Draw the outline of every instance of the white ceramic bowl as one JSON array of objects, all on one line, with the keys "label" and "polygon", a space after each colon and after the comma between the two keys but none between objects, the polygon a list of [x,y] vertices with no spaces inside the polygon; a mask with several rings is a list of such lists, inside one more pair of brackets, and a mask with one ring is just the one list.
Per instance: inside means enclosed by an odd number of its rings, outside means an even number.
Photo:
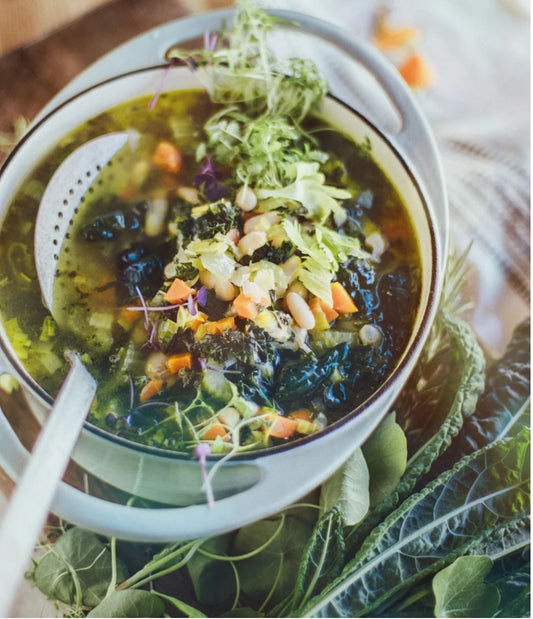
[{"label": "white ceramic bowl", "polygon": [[[236,457],[220,467],[213,479],[217,500],[212,510],[205,505],[198,462],[174,453],[145,447],[113,436],[86,423],[73,454],[73,459],[91,473],[126,492],[174,506],[157,509],[126,507],[91,496],[61,483],[51,510],[71,522],[103,534],[126,539],[159,542],[193,538],[224,532],[279,511],[320,484],[336,470],[356,448],[365,441],[389,409],[412,370],[434,318],[442,283],[447,239],[447,212],[440,163],[428,128],[403,82],[376,52],[332,26],[307,17],[286,12],[276,13],[305,25],[306,29],[336,43],[374,73],[400,112],[404,128],[395,136],[385,136],[364,118],[331,96],[326,99],[320,115],[357,141],[370,140],[373,157],[395,185],[408,208],[417,234],[422,264],[422,292],[420,306],[409,344],[391,375],[369,399],[351,413],[318,434],[283,446]],[[10,157],[0,174],[0,204],[7,205],[20,183],[61,136],[97,114],[124,101],[155,92],[165,68],[137,68],[130,73],[108,79],[116,66],[130,68],[131,58],[157,57],[157,61],[182,32],[191,37],[213,27],[232,14],[222,11],[168,24],[121,47],[81,76],[48,106]],[[10,366],[21,379],[37,413],[44,419],[52,401],[19,362],[0,324],[0,346]],[[28,456],[4,418],[0,414],[0,461],[10,476],[17,479]],[[183,66],[170,70],[164,90],[200,87],[195,77]]]}]

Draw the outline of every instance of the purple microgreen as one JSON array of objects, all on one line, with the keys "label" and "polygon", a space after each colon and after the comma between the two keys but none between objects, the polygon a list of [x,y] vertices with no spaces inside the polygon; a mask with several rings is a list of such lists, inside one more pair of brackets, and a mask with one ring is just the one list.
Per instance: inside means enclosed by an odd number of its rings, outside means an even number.
[{"label": "purple microgreen", "polygon": [[206,305],[207,301],[208,294],[208,290],[205,286],[201,286],[198,290],[197,292],[196,299],[197,304],[202,307]]},{"label": "purple microgreen", "polygon": [[195,176],[194,181],[195,185],[199,188],[210,201],[214,202],[226,196],[227,192],[227,188],[219,182],[214,171],[210,158],[206,156],[201,168],[200,173]]},{"label": "purple microgreen", "polygon": [[155,336],[157,332],[157,328],[159,324],[160,318],[158,317],[155,321],[149,333],[149,336],[147,341],[145,345],[155,350],[159,351],[160,349],[159,345],[154,341]]},{"label": "purple microgreen", "polygon": [[185,63],[191,72],[193,72],[197,70],[199,66],[197,62],[191,57],[189,57],[183,61],[185,62]]},{"label": "purple microgreen", "polygon": [[217,31],[212,34],[207,29],[204,33],[204,47],[206,51],[215,51],[218,41],[219,36]]},{"label": "purple microgreen", "polygon": [[168,64],[157,86],[153,96],[149,104],[149,111],[153,110],[158,100],[169,74],[172,64]]},{"label": "purple microgreen", "polygon": [[174,304],[166,306],[151,306],[145,305],[141,307],[137,306],[126,307],[126,310],[131,311],[146,311],[148,312],[153,311],[158,312],[162,312],[174,309],[181,307],[184,303]]},{"label": "purple microgreen", "polygon": [[209,479],[208,478],[206,467],[206,459],[211,453],[211,446],[207,443],[198,443],[194,450],[194,455],[199,461],[202,475],[204,491],[205,490],[207,504],[211,509],[214,505],[214,499],[213,490]]},{"label": "purple microgreen", "polygon": [[198,358],[198,362],[202,371],[206,369],[207,369],[207,365],[206,361],[202,358]]},{"label": "purple microgreen", "polygon": [[194,297],[191,293],[188,297],[187,302],[187,306],[189,313],[194,317],[197,313],[196,305],[194,301]]},{"label": "purple microgreen", "polygon": [[150,322],[146,303],[142,293],[139,287],[135,285],[135,289],[139,297],[141,303],[141,307],[140,309],[144,312],[144,316],[146,332],[149,333],[150,331]]},{"label": "purple microgreen", "polygon": [[129,381],[130,391],[130,409],[132,409],[134,404],[134,383],[133,379],[131,375],[128,376]]}]

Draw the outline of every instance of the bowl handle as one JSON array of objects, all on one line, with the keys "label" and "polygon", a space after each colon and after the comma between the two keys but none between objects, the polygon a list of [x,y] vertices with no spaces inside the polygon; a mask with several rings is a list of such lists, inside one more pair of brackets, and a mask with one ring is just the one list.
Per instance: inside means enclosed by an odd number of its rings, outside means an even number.
[{"label": "bowl handle", "polygon": [[[250,488],[228,497],[216,500],[212,508],[203,504],[184,507],[142,508],[117,504],[85,493],[63,482],[59,484],[52,505],[52,512],[66,521],[97,533],[132,541],[159,543],[182,541],[212,536],[230,531],[278,512],[310,492],[334,472],[362,441],[357,439],[358,427],[352,427],[349,432],[331,432],[319,441],[311,441],[269,456],[258,457],[251,463],[259,468],[259,480]],[[30,458],[30,454],[22,445],[0,408],[0,464],[13,480],[17,482]],[[381,417],[375,413],[371,416],[361,415],[361,437],[367,437]],[[306,462],[312,462],[314,474],[310,476]]]}]

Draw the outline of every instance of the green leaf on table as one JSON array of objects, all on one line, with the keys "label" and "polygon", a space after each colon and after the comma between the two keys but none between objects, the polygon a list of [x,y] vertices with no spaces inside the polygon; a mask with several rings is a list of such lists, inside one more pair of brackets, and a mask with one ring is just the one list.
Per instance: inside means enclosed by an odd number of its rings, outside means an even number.
[{"label": "green leaf on table", "polygon": [[165,605],[161,599],[151,592],[144,590],[137,590],[131,589],[127,590],[116,591],[106,598],[96,607],[88,613],[87,617],[94,618],[140,618],[149,617],[153,618],[162,617],[165,609]]},{"label": "green leaf on table", "polygon": [[367,464],[361,448],[357,448],[344,465],[339,468],[321,487],[320,500],[320,513],[325,514],[337,506],[342,514],[345,526],[351,526],[362,520],[368,511],[369,505],[369,474]]},{"label": "green leaf on table", "polygon": [[344,563],[345,546],[343,532],[343,516],[338,507],[334,507],[331,511],[325,514],[316,525],[305,549],[294,589],[290,602],[290,609],[304,603],[315,593],[321,590],[329,582],[340,574]]},{"label": "green leaf on table", "polygon": [[503,356],[492,364],[487,371],[485,391],[479,399],[474,413],[466,419],[463,426],[450,447],[435,464],[435,470],[440,471],[450,467],[458,458],[479,449],[492,442],[519,430],[523,426],[529,424],[530,414],[530,322],[529,317],[516,328]]},{"label": "green leaf on table", "polygon": [[229,611],[221,615],[222,619],[223,618],[235,617],[233,618],[241,617],[246,619],[255,618],[260,618],[265,616],[265,614],[257,611],[251,608],[245,607],[240,607]]},{"label": "green leaf on table", "polygon": [[402,428],[395,422],[395,414],[391,412],[381,423],[376,430],[364,444],[362,449],[365,460],[368,466],[370,477],[370,505],[374,506],[389,496],[397,487],[406,468],[407,460],[407,443]]},{"label": "green leaf on table", "polygon": [[203,619],[207,616],[196,608],[193,607],[179,599],[173,596],[170,596],[154,590],[153,594],[154,593],[169,604],[173,606],[181,612],[185,616],[191,619]]},{"label": "green leaf on table", "polygon": [[433,463],[448,447],[461,428],[465,419],[474,412],[477,400],[484,387],[485,358],[471,327],[459,318],[442,311],[434,328],[437,332],[429,341],[422,357],[395,405],[396,420],[403,429],[407,439],[409,457],[405,471],[396,489],[383,500],[372,508],[366,518],[351,532],[349,548],[357,548],[372,529],[403,500],[411,494],[422,476],[429,471]]},{"label": "green leaf on table", "polygon": [[524,430],[517,435],[494,444],[460,460],[454,468],[444,473],[418,493],[411,496],[371,532],[357,554],[345,567],[341,575],[327,586],[320,594],[298,609],[298,616],[323,616],[356,617],[371,613],[383,604],[404,594],[425,577],[438,571],[462,555],[483,553],[488,540],[499,540],[505,537],[510,528],[528,516],[530,498],[529,433]]},{"label": "green leaf on table", "polygon": [[[233,550],[235,555],[254,554],[249,558],[236,562],[242,591],[253,600],[263,600],[272,592],[271,600],[276,603],[292,593],[304,549],[311,535],[312,528],[307,522],[291,516],[285,516],[262,520],[240,529],[236,536]],[[270,542],[266,548],[257,552],[266,542]]]},{"label": "green leaf on table", "polygon": [[200,553],[202,549],[216,555],[225,555],[228,548],[229,540],[229,535],[222,535],[210,539],[191,557],[187,564],[187,568],[192,582],[197,600],[201,603],[209,605],[222,604],[235,596],[236,588],[236,580],[232,565],[227,561],[221,561]]},{"label": "green leaf on table", "polygon": [[398,418],[408,416],[410,425],[416,418],[419,424],[419,439],[416,443],[416,451],[409,456],[406,472],[401,481],[398,491],[400,497],[405,497],[412,491],[418,479],[429,470],[434,460],[443,453],[460,430],[464,422],[474,411],[479,397],[484,390],[485,378],[485,358],[471,327],[461,319],[445,312],[441,312],[439,320],[447,335],[452,358],[439,364],[441,369],[447,376],[445,387],[448,395],[452,400],[449,407],[442,406],[442,401],[435,402],[436,406],[428,409],[419,405],[414,409],[405,411],[400,407],[396,407]]},{"label": "green leaf on table", "polygon": [[494,617],[500,602],[500,594],[497,587],[486,583],[485,578],[493,566],[492,560],[486,556],[466,556],[458,558],[451,564],[436,574],[433,579],[433,590],[435,597],[435,617]]},{"label": "green leaf on table", "polygon": [[[67,530],[58,540],[51,550],[38,562],[33,575],[37,587],[48,597],[68,604],[83,605],[91,607],[98,605],[105,596],[112,576],[112,558],[110,550],[95,534],[76,527]],[[117,582],[123,581],[127,576],[127,571],[125,566],[121,561],[117,561]]]},{"label": "green leaf on table", "polygon": [[531,565],[530,550],[529,546],[517,552],[509,554],[495,561],[493,567],[486,580],[499,588],[501,600],[498,616],[503,617],[524,617],[529,616],[531,607],[530,593],[531,587]]}]

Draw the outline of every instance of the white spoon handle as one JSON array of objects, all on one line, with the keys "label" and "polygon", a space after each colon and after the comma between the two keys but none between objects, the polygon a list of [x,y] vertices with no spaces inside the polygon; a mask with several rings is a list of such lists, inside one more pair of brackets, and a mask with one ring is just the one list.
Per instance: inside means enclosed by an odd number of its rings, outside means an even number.
[{"label": "white spoon handle", "polygon": [[13,493],[0,526],[0,617],[7,617],[32,552],[45,522],[57,486],[67,466],[72,451],[95,394],[97,384],[76,355],[71,356],[72,365],[68,375],[61,389],[48,419],[35,445],[31,459]]}]

